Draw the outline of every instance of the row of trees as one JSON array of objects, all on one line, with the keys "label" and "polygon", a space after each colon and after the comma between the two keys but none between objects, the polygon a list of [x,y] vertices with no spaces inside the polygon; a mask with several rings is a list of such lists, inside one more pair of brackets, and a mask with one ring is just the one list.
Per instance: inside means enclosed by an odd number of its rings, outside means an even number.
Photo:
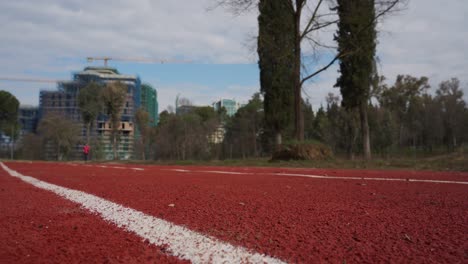
[{"label": "row of trees", "polygon": [[[418,78],[406,75],[399,75],[392,86],[380,85],[371,91],[371,100],[367,102],[369,129],[369,138],[372,151],[382,155],[401,154],[409,151],[430,154],[441,152],[449,152],[463,147],[468,141],[468,109],[461,90],[459,80],[454,78],[441,83],[433,96],[429,92],[428,78],[424,77]],[[352,158],[356,153],[363,154],[361,149],[356,148],[364,141],[359,131],[360,127],[349,123],[359,123],[359,111],[350,111],[341,105],[339,97],[329,94],[326,107],[321,107],[315,114],[309,110],[309,116],[307,137],[325,142],[337,153],[346,153]]]},{"label": "row of trees", "polygon": [[[367,112],[367,104],[372,77],[375,73],[375,66],[376,26],[379,19],[394,10],[404,1],[400,0],[296,0],[281,0],[277,1],[261,0],[217,0],[220,5],[225,6],[238,13],[258,6],[259,15],[258,19],[259,31],[257,48],[259,57],[260,76],[261,90],[265,98],[265,115],[268,126],[274,131],[277,148],[281,144],[282,133],[294,120],[294,136],[296,140],[303,141],[305,132],[302,101],[302,86],[318,74],[326,70],[339,59],[340,67],[341,76],[338,80],[336,86],[341,88],[343,99],[343,105],[349,110],[359,109],[360,115],[360,122],[364,152],[367,159],[371,158]],[[317,67],[317,61],[307,58],[316,57],[320,52],[321,48],[333,49],[331,44],[325,44],[320,41],[318,32],[335,25],[339,26],[335,38],[338,46],[332,59],[324,65]],[[310,68],[310,63],[316,65]]]},{"label": "row of trees", "polygon": [[[434,95],[430,94],[428,78],[399,75],[392,86],[381,83],[369,91],[369,100],[365,102],[368,113],[369,146],[373,152],[383,157],[410,153],[434,154],[454,151],[468,142],[468,110],[459,81],[455,78],[442,82],[439,86]],[[161,114],[161,122],[152,135],[152,159],[181,159],[242,158],[270,156],[275,147],[275,135],[278,130],[272,129],[264,115],[264,102],[258,92],[252,98],[247,105],[239,109],[233,117],[227,117],[223,111],[216,112],[210,107],[196,108],[191,114],[177,115],[166,111]],[[337,155],[346,155],[353,159],[356,154],[363,155],[364,150],[360,147],[365,139],[362,136],[360,122],[361,113],[359,108],[350,109],[344,106],[340,97],[330,93],[326,99],[326,105],[314,111],[308,101],[303,102],[302,110],[305,121],[305,139],[309,141],[317,141],[327,144]],[[212,136],[223,123],[225,130],[225,138],[221,144],[213,144]],[[287,140],[294,139],[294,125],[290,124],[282,130]],[[380,77],[381,82],[385,79]]]},{"label": "row of trees", "polygon": [[[429,93],[430,86],[428,78],[399,75],[392,86],[383,82],[384,78],[380,77],[379,82],[370,92],[370,98],[366,103],[368,113],[370,150],[381,156],[400,155],[408,151],[430,154],[453,151],[464,146],[468,141],[468,110],[459,81],[456,77],[440,83],[434,94]],[[246,105],[240,108],[234,116],[228,117],[224,108],[217,111],[210,107],[193,107],[193,111],[179,115],[166,110],[160,114],[160,124],[156,127],[149,127],[149,114],[141,109],[135,113],[135,121],[141,135],[135,143],[136,159],[162,159],[179,160],[243,158],[269,156],[275,148],[275,135],[277,131],[271,128],[265,116],[264,106],[265,102],[260,93],[256,93]],[[361,131],[359,109],[350,110],[344,106],[339,96],[329,94],[326,99],[326,104],[315,111],[308,101],[303,102],[303,111],[305,122],[305,140],[325,142],[338,155],[345,154],[352,158],[357,154],[364,154],[360,146],[364,140]],[[80,139],[81,126],[59,116],[50,115],[41,121],[38,128],[38,133],[25,136],[22,140],[23,149],[22,158],[43,158],[44,143],[49,142],[55,147],[59,158],[67,155]],[[290,124],[282,130],[286,140],[294,139],[294,125]],[[82,112],[85,127],[89,128],[94,123],[93,118],[86,119],[85,115],[94,116],[91,110]],[[88,91],[84,89],[79,98],[87,98],[87,102],[94,102],[86,96]],[[96,153],[99,148],[99,141],[93,140],[92,144]],[[105,89],[105,87],[95,88],[91,83],[87,89]],[[6,126],[7,118],[3,118],[2,128]],[[4,110],[3,114],[16,112]],[[98,112],[104,109],[97,106]],[[9,97],[8,102],[15,102]]]},{"label": "row of trees", "polygon": [[137,143],[137,154],[139,159],[157,159],[180,160],[238,158],[257,157],[261,155],[267,155],[266,148],[262,142],[265,131],[265,126],[263,106],[263,101],[260,94],[256,93],[246,105],[238,110],[236,114],[232,117],[227,116],[226,111],[223,107],[217,111],[208,106],[192,107],[190,112],[177,114],[167,110],[160,113],[160,121],[157,127],[152,128],[143,126],[140,139]]}]

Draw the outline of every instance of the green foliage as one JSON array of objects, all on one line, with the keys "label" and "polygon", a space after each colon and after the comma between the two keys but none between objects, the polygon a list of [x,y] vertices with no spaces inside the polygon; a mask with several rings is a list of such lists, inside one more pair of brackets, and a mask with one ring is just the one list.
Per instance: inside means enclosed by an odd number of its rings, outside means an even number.
[{"label": "green foliage", "polygon": [[369,125],[371,128],[371,140],[373,148],[373,151],[382,155],[387,155],[391,148],[394,141],[396,132],[398,128],[397,124],[394,117],[391,112],[387,109],[371,105],[369,108]]},{"label": "green foliage", "polygon": [[69,120],[58,115],[52,115],[52,114],[43,118],[40,122],[38,126],[38,131],[47,143],[50,143],[45,147],[55,147],[55,151],[57,160],[61,160],[76,146],[79,139],[79,135],[80,131],[78,125]]},{"label": "green foliage", "polygon": [[113,142],[114,159],[118,159],[117,151],[118,135],[119,128],[122,111],[126,100],[127,94],[127,87],[124,83],[118,82],[114,82],[110,83],[107,83],[105,87],[102,90],[101,95],[101,99],[103,103],[105,111],[109,118],[112,125],[112,134],[111,138]]},{"label": "green foliage", "polygon": [[78,106],[79,106],[83,121],[85,124],[94,122],[99,113],[103,108],[103,102],[100,97],[102,89],[103,89],[102,85],[98,84],[94,82],[91,82],[84,87],[85,88],[80,89],[78,96]]},{"label": "green foliage", "polygon": [[314,135],[313,126],[314,121],[315,117],[315,114],[309,101],[308,100],[302,103],[304,118],[304,128],[305,140],[307,140],[312,139]]},{"label": "green foliage", "polygon": [[251,100],[245,106],[241,107],[233,117],[226,123],[226,133],[224,141],[224,156],[228,158],[239,157],[245,158],[248,157],[257,157],[261,154],[262,145],[261,141],[264,130],[264,113],[262,107],[263,103],[258,92],[253,95]]},{"label": "green foliage", "polygon": [[220,116],[210,107],[195,107],[193,112],[184,114],[177,115],[164,111],[160,115],[160,121],[155,130],[154,155],[155,159],[189,160],[194,159],[211,159],[216,153],[215,148],[217,147],[213,143],[213,134],[220,126]]},{"label": "green foliage", "polygon": [[19,157],[20,159],[29,160],[40,160],[45,158],[44,155],[43,151],[44,145],[44,141],[42,137],[36,134],[33,133],[29,133],[25,135],[22,138],[19,148]]},{"label": "green foliage", "polygon": [[422,95],[425,94],[430,87],[428,83],[428,77],[422,77],[418,78],[407,75],[398,75],[394,85],[391,87],[383,87],[380,93],[377,97],[380,105],[396,113],[401,121],[403,120],[403,116],[407,115],[408,112],[411,105],[416,104]]},{"label": "green foliage", "polygon": [[0,93],[0,131],[7,135],[11,137],[15,137],[19,131],[18,116],[19,100],[18,102],[17,98],[10,93],[2,90]]},{"label": "green foliage", "polygon": [[294,111],[294,78],[293,74],[295,38],[294,23],[294,15],[289,11],[287,1],[275,1],[261,0],[259,3],[259,9],[260,13],[258,19],[259,26],[258,47],[261,91],[264,97],[264,106],[266,125],[276,133],[281,133],[287,127],[291,125],[292,116]]},{"label": "green foliage", "polygon": [[96,119],[98,115],[103,109],[103,102],[101,96],[102,91],[103,87],[95,82],[91,82],[80,90],[77,99],[80,110],[82,117],[83,122],[86,128],[86,139],[87,143],[89,143],[91,128]]},{"label": "green foliage", "polygon": [[141,151],[141,157],[144,161],[145,160],[147,155],[146,155],[148,143],[150,135],[150,114],[145,110],[141,108],[136,111],[135,116],[135,121],[139,134],[140,138],[139,143],[139,147]]},{"label": "green foliage", "polygon": [[338,0],[337,12],[339,16],[338,31],[334,38],[338,43],[338,52],[343,55],[340,60],[340,75],[335,86],[339,87],[343,98],[342,102],[344,107],[349,108],[357,107],[367,103],[369,98],[371,81],[373,72],[375,51],[376,47],[375,12],[374,0],[356,0],[352,1],[346,0]]},{"label": "green foliage", "polygon": [[[375,59],[376,41],[375,0],[337,0],[338,5],[336,9],[339,17],[338,30],[335,40],[338,42],[338,51],[341,55],[339,69],[341,74],[337,81],[336,86],[339,87],[343,98],[342,104],[347,109],[359,109],[360,128],[363,150],[366,159],[371,159],[370,132],[369,132],[367,107],[370,96],[370,86],[375,83]],[[349,122],[348,125],[351,129],[351,136],[357,128],[353,128],[354,122]],[[353,153],[352,144],[350,144],[349,155],[353,158]],[[350,137],[354,140],[354,135]]]},{"label": "green foliage", "polygon": [[439,88],[436,92],[436,96],[435,100],[439,103],[442,110],[441,117],[442,115],[443,125],[445,132],[445,136],[444,140],[448,148],[452,150],[458,146],[464,135],[467,131],[463,131],[464,126],[463,125],[464,118],[466,111],[466,104],[463,98],[463,92],[460,88],[460,81],[456,78],[452,78],[451,80],[445,81],[440,84]]},{"label": "green foliage", "polygon": [[127,91],[127,86],[120,82],[113,82],[107,84],[102,90],[101,94],[101,99],[103,103],[104,109],[107,115],[109,115],[111,121],[113,125],[118,124],[115,126],[113,126],[113,129],[117,129],[120,121],[121,113],[126,99]]},{"label": "green foliage", "polygon": [[328,120],[325,112],[323,108],[324,107],[320,107],[317,112],[315,119],[313,121],[313,126],[312,124],[313,129],[312,133],[312,138],[320,141],[325,142],[328,131],[327,130],[328,124]]},{"label": "green foliage", "polygon": [[203,106],[201,107],[196,107],[195,110],[195,114],[199,116],[200,117],[202,122],[207,122],[208,120],[215,119],[217,115],[218,114],[214,111],[213,107],[207,106]]}]

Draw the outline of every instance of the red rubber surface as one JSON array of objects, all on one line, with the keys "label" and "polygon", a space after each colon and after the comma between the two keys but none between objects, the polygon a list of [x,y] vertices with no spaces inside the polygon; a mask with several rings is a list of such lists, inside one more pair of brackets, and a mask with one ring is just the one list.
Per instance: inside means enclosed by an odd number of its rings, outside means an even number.
[{"label": "red rubber surface", "polygon": [[142,239],[117,227],[107,223],[97,216],[88,213],[76,204],[61,198],[49,192],[42,190],[24,182],[19,179],[8,176],[6,172],[0,167],[0,263],[152,263],[184,263],[176,258],[166,255],[163,249],[144,243]]},{"label": "red rubber surface", "polygon": [[[147,166],[127,165],[146,169],[141,171],[47,163],[6,163],[9,167],[27,175],[62,186],[87,192],[223,240],[293,263],[315,263],[319,262],[348,263],[404,262],[419,263],[466,263],[468,259],[468,243],[466,237],[468,230],[468,186],[456,184],[317,179],[268,175],[272,172],[305,173],[320,175],[426,179],[468,181],[468,174],[456,173],[359,171],[270,168],[181,167]],[[25,210],[17,206],[26,200],[34,200],[33,209],[65,202],[77,210],[75,205],[51,194],[29,187],[30,191],[47,197],[27,197],[16,194],[20,185],[16,179],[9,179],[17,183],[7,188],[16,202],[1,203],[13,218]],[[95,232],[83,233],[82,241],[99,239],[107,243],[125,243],[125,233],[101,221],[99,236],[95,236]],[[100,220],[83,212],[78,221],[74,215],[65,214],[60,218],[66,226],[75,221],[93,226]],[[261,174],[234,175],[197,172],[175,172],[167,169],[253,172]],[[116,246],[109,246],[110,252],[91,246],[89,251],[96,256],[109,256],[114,256]],[[21,237],[28,238],[34,227],[26,224],[13,227]],[[58,214],[49,208],[31,216],[47,218],[49,214]],[[71,231],[61,230],[55,235],[70,236]],[[64,248],[74,247],[74,243],[64,242]],[[1,218],[1,224],[13,221]],[[5,172],[0,175],[3,185]],[[141,243],[145,253],[148,246]],[[11,235],[7,234],[2,243]],[[0,236],[5,236],[3,229]]]}]

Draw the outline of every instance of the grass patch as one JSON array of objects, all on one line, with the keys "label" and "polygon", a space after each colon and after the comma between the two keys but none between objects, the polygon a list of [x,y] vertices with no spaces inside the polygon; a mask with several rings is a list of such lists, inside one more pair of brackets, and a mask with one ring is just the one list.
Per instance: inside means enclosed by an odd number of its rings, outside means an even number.
[{"label": "grass patch", "polygon": [[[259,158],[239,159],[213,160],[209,161],[194,160],[174,161],[141,161],[137,160],[123,161],[88,161],[88,163],[108,163],[133,164],[156,165],[202,166],[237,166],[260,167],[280,167],[303,168],[322,168],[345,169],[372,169],[395,170],[420,170],[443,171],[459,171],[468,172],[468,158],[462,151],[453,153],[429,157],[402,157],[376,158],[370,161],[366,161],[362,159],[351,160],[340,157],[334,157],[323,160],[294,160],[286,161],[280,160],[271,162],[270,157]],[[10,162],[12,160],[4,159],[0,161]],[[14,160],[20,162],[31,162],[24,160]],[[83,163],[83,161],[67,161],[70,162],[76,162]],[[58,161],[49,161],[53,163]]]}]

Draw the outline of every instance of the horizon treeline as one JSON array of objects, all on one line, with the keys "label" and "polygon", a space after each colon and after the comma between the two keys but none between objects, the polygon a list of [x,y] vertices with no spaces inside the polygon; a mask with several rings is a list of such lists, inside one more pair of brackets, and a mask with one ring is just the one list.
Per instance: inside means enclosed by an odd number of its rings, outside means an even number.
[{"label": "horizon treeline", "polygon": [[[460,81],[455,77],[440,83],[434,93],[430,93],[429,79],[425,77],[415,77],[407,75],[399,75],[391,86],[383,83],[384,77],[379,77],[378,84],[373,87],[368,105],[368,117],[372,152],[378,157],[395,157],[409,155],[436,155],[465,149],[468,141],[468,110]],[[166,110],[160,113],[160,121],[157,127],[144,126],[141,121],[136,123],[140,132],[135,141],[134,158],[150,160],[190,160],[235,159],[270,157],[275,149],[274,133],[265,123],[263,95],[255,93],[246,105],[240,108],[234,116],[228,117],[224,108],[216,111],[210,106],[193,107],[192,111],[182,114],[177,114]],[[363,155],[360,145],[362,141],[359,125],[359,113],[342,107],[340,96],[330,93],[326,98],[326,104],[314,110],[308,100],[303,101],[303,109],[305,129],[305,139],[307,143],[319,142],[328,146],[336,156],[352,158]],[[40,128],[37,134],[24,135],[17,152],[18,158],[33,159],[43,159],[43,141],[47,136]],[[284,130],[284,143],[294,142],[294,125],[292,120]],[[98,152],[103,147],[99,145],[99,139],[91,139],[95,160],[101,157]],[[51,122],[49,126],[54,126],[56,122]],[[76,135],[68,134],[76,139]]]}]

